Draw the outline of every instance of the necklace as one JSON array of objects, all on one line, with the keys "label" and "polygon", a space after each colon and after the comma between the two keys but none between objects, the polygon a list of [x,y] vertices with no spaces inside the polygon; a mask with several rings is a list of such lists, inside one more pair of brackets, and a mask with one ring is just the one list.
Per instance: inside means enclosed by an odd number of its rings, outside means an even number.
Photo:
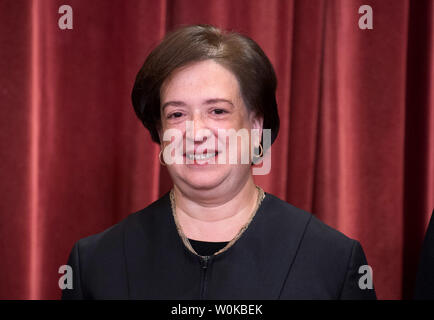
[{"label": "necklace", "polygon": [[[225,251],[233,245],[239,238],[248,227],[250,223],[253,219],[262,202],[265,197],[265,192],[261,187],[257,186],[256,187],[258,191],[258,196],[255,207],[247,223],[242,227],[234,238],[226,244],[227,245],[212,255],[220,254]],[[180,236],[184,244],[190,251],[196,255],[200,256],[193,248],[190,243],[188,239],[183,232],[180,226],[176,213],[176,206],[174,192],[174,188],[172,188],[170,192],[170,199],[172,212],[178,233]]]}]

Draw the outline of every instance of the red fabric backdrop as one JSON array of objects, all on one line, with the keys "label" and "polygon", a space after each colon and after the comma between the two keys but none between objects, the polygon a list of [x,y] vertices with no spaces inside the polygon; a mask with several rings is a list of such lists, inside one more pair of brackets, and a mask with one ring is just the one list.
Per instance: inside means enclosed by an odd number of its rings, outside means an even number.
[{"label": "red fabric backdrop", "polygon": [[[285,1],[274,0],[242,1],[225,0],[215,1],[171,0],[162,1],[82,0],[0,0],[0,7],[0,286],[0,298],[15,299],[59,298],[58,269],[66,260],[73,243],[80,238],[101,231],[147,205],[169,189],[171,183],[166,171],[160,167],[157,155],[159,150],[135,116],[130,100],[130,93],[136,73],[147,55],[167,31],[181,24],[207,23],[248,34],[260,44],[274,65],[278,76],[278,99],[282,130],[272,149],[272,169],[269,175],[256,177],[256,182],[268,192],[313,213],[325,222],[361,242],[374,272],[374,281],[379,299],[410,298],[423,235],[434,203],[434,40],[433,25],[434,7],[432,1],[385,0]],[[365,3],[373,7],[374,30],[358,29],[358,8]],[[60,30],[58,9],[63,3],[73,7],[73,30]]]}]

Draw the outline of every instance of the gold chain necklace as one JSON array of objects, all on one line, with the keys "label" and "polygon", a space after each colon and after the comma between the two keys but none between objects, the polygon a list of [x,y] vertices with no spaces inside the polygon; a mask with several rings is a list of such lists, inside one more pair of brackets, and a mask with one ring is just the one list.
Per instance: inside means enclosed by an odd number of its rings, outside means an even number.
[{"label": "gold chain necklace", "polygon": [[[261,187],[257,186],[256,187],[258,191],[258,196],[257,200],[256,205],[248,221],[240,230],[234,238],[226,244],[227,245],[212,255],[220,254],[225,251],[233,245],[239,238],[248,227],[250,223],[253,219],[262,202],[265,197],[265,192]],[[200,256],[193,248],[190,243],[188,239],[183,232],[178,221],[176,213],[176,206],[174,192],[174,188],[172,188],[170,192],[170,199],[172,212],[178,233],[180,236],[184,244],[190,251],[196,255]]]}]

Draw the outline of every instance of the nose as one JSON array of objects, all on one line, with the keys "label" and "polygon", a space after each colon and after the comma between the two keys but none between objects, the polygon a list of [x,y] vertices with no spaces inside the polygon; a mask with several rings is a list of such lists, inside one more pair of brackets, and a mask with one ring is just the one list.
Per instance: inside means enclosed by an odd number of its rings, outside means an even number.
[{"label": "nose", "polygon": [[208,126],[206,121],[200,113],[194,113],[190,121],[187,121],[186,126],[186,138],[189,140],[197,143],[204,142],[212,135],[212,132]]}]

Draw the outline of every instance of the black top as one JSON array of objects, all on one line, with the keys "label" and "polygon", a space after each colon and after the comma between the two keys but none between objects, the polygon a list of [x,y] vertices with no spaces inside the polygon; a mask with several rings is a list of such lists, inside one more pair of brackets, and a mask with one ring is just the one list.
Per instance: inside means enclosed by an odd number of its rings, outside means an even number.
[{"label": "black top", "polygon": [[202,256],[208,256],[212,255],[216,252],[225,247],[228,242],[211,242],[188,239],[191,245],[196,252],[197,253]]},{"label": "black top", "polygon": [[265,197],[248,227],[230,248],[219,254],[205,258],[195,255],[185,245],[180,236],[172,213],[169,192],[161,198],[147,207],[131,215],[105,231],[79,240],[72,249],[68,263],[73,271],[73,289],[63,289],[63,299],[179,299],[183,300],[200,299],[236,300],[313,299],[376,299],[375,291],[359,284],[365,281],[359,271],[360,267],[367,264],[363,250],[359,242],[349,238],[323,223],[313,215],[289,204],[268,193]]}]

